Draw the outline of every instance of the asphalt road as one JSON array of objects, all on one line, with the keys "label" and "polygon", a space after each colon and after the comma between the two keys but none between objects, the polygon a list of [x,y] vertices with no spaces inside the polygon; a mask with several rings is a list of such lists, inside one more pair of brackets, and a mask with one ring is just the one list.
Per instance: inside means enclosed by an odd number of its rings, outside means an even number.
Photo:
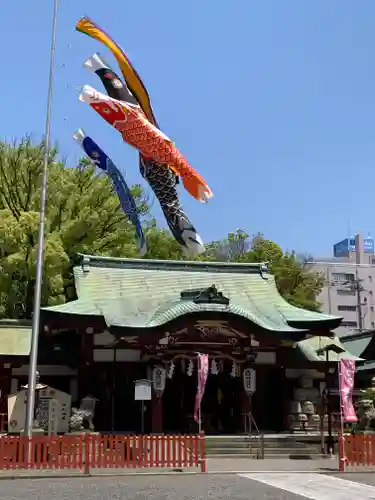
[{"label": "asphalt road", "polygon": [[172,476],[161,476],[109,478],[74,478],[70,480],[61,479],[5,480],[0,481],[0,500],[7,500],[111,500],[267,500],[301,500],[302,497],[234,475],[208,475]]},{"label": "asphalt road", "polygon": [[[243,476],[233,474],[177,475],[110,477],[59,479],[19,479],[13,480],[5,479],[0,481],[0,500],[139,500],[303,500],[307,498],[315,500],[352,500],[357,492],[361,500],[375,499],[375,480],[371,478],[372,474],[357,474],[341,476],[325,475],[313,473],[260,473],[254,472]],[[301,494],[292,493],[293,489]]]}]

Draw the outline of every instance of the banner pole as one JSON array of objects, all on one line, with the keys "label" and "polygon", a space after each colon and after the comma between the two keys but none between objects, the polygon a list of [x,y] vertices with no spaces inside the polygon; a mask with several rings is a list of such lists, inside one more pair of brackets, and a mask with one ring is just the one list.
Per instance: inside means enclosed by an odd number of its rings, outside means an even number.
[{"label": "banner pole", "polygon": [[200,355],[201,354],[197,353],[197,374],[198,394],[199,401],[198,410],[198,429],[199,435],[201,432],[202,425],[201,418],[201,402],[202,404],[201,397],[201,392],[200,373],[201,368],[200,363]]},{"label": "banner pole", "polygon": [[338,434],[339,444],[338,442],[339,460],[339,471],[344,473],[345,469],[346,458],[345,454],[344,433],[344,414],[343,410],[342,387],[342,376],[343,378],[342,370],[342,364],[339,359],[338,364],[339,386],[340,408],[340,431]]}]

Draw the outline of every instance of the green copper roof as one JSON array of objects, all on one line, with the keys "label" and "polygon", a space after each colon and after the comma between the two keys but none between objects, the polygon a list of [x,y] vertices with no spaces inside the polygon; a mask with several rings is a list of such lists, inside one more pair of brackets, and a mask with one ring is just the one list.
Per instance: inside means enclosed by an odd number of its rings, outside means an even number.
[{"label": "green copper roof", "polygon": [[[307,360],[311,362],[319,361],[320,362],[337,362],[341,359],[351,359],[357,361],[361,361],[361,358],[352,354],[345,348],[337,337],[314,336],[295,343],[294,347],[297,351],[297,355],[300,354]],[[328,352],[328,358],[325,350],[325,348]]]},{"label": "green copper roof", "polygon": [[356,370],[361,371],[372,371],[372,373],[375,369],[375,361],[367,361],[356,368],[358,369]]},{"label": "green copper roof", "polygon": [[31,325],[15,320],[4,320],[0,322],[0,356],[27,356],[30,354],[31,344]]},{"label": "green copper roof", "polygon": [[340,337],[340,339],[345,348],[354,355],[368,359],[372,360],[367,355],[366,357],[365,353],[372,339],[373,335],[373,331],[365,331],[363,332],[357,332],[347,335]]},{"label": "green copper roof", "polygon": [[[143,328],[151,328],[165,324],[174,319],[185,314],[208,311],[226,312],[241,316],[268,330],[284,332],[302,331],[291,327],[293,322],[305,323],[308,329],[308,323],[323,323],[340,322],[340,318],[304,310],[291,306],[278,293],[273,276],[269,274],[263,264],[239,264],[173,261],[160,261],[137,259],[123,259],[87,256],[81,256],[81,263],[74,268],[74,274],[78,300],[44,309],[50,312],[95,316],[103,316],[108,326],[117,326]],[[215,304],[196,304],[191,300],[181,299],[180,294],[184,291],[207,288],[213,285],[230,300],[229,305]]]}]

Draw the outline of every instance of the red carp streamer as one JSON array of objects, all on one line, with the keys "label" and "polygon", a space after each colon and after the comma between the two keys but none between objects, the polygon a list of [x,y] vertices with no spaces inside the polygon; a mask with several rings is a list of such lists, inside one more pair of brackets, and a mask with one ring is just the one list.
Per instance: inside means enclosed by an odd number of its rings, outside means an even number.
[{"label": "red carp streamer", "polygon": [[143,156],[161,165],[168,165],[174,169],[181,178],[185,189],[196,199],[204,203],[214,195],[202,177],[195,171],[169,138],[150,122],[139,107],[120,101],[115,100],[87,85],[81,90],[80,100],[86,102],[108,123],[121,133],[123,140],[140,151]]}]

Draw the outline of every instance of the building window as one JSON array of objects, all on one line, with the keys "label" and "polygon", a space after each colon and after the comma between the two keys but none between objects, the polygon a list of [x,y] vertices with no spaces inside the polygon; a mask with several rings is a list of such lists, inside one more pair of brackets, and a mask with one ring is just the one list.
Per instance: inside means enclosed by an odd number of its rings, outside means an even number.
[{"label": "building window", "polygon": [[357,310],[357,306],[355,305],[338,305],[338,311],[351,311],[355,312]]},{"label": "building window", "polygon": [[357,328],[357,322],[355,321],[342,321],[340,325],[340,326],[344,327],[353,328]]},{"label": "building window", "polygon": [[371,290],[369,290],[369,295],[373,295],[373,291]]},{"label": "building window", "polygon": [[375,328],[375,323],[373,322],[371,322],[371,327],[374,328]]},{"label": "building window", "polygon": [[371,313],[372,312],[374,312],[374,306],[370,306]]},{"label": "building window", "polygon": [[370,274],[369,277],[368,277],[370,282],[372,282],[372,277]]},{"label": "building window", "polygon": [[340,282],[349,282],[347,281],[354,282],[355,280],[355,275],[352,273],[332,273],[332,277],[333,281]]},{"label": "building window", "polygon": [[336,290],[338,295],[355,296],[355,291],[350,289],[341,288]]}]

